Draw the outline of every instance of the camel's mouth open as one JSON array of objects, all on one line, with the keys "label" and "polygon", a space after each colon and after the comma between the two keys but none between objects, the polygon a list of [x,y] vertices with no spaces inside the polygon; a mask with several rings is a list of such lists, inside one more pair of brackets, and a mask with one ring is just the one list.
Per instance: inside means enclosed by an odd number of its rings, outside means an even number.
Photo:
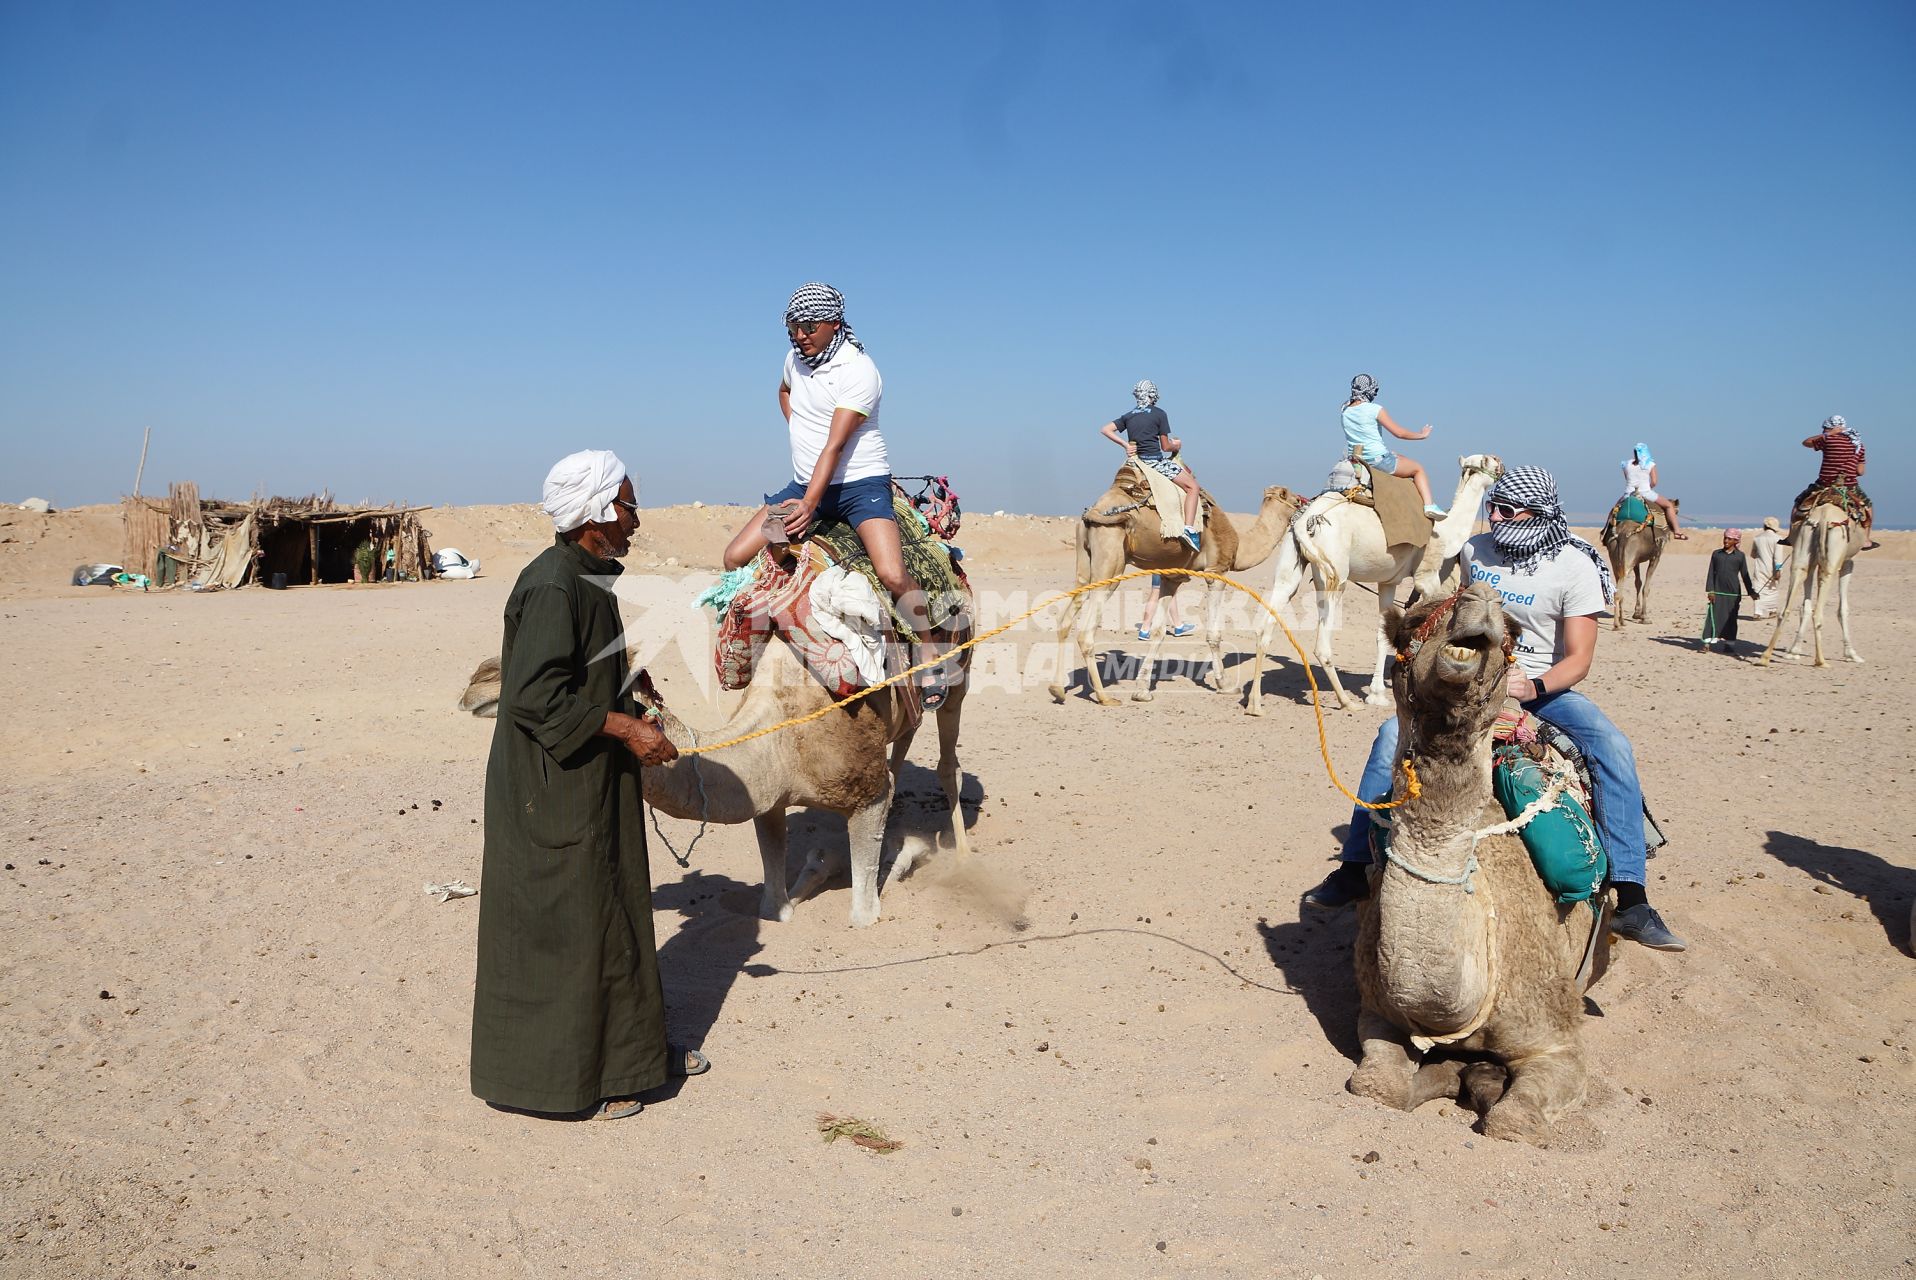
[{"label": "camel's mouth open", "polygon": [[1436,674],[1441,678],[1456,682],[1466,681],[1478,676],[1486,659],[1494,652],[1501,654],[1502,636],[1490,624],[1488,615],[1476,619],[1460,619],[1440,647]]}]

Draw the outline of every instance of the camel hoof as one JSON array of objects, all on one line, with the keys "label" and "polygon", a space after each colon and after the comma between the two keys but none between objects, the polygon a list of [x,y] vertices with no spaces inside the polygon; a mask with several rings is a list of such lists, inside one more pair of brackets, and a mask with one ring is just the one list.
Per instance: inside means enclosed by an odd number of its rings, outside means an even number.
[{"label": "camel hoof", "polygon": [[1067,700],[1067,693],[1063,686],[1055,684],[1048,686],[1049,692],[1056,702],[1062,704]]},{"label": "camel hoof", "polygon": [[1135,702],[1148,702],[1153,701],[1155,696],[1153,692],[1149,691],[1139,691],[1133,695],[1132,700]]},{"label": "camel hoof", "polygon": [[1246,704],[1245,711],[1246,715],[1261,717],[1263,713],[1260,703],[1253,702]]},{"label": "camel hoof", "polygon": [[1122,705],[1121,700],[1109,694],[1099,694],[1096,700],[1100,706],[1113,707]]},{"label": "camel hoof", "polygon": [[1814,668],[1822,669],[1830,666],[1829,662],[1825,659],[1818,659],[1812,664]]},{"label": "camel hoof", "polygon": [[1486,1136],[1502,1140],[1523,1142],[1540,1147],[1548,1147],[1552,1133],[1551,1127],[1540,1113],[1531,1108],[1506,1099],[1491,1108],[1485,1117],[1482,1131]]},{"label": "camel hoof", "polygon": [[1394,705],[1393,698],[1387,694],[1368,693],[1363,701],[1368,705],[1379,707],[1390,707]]},{"label": "camel hoof", "polygon": [[1845,655],[1846,660],[1858,664],[1863,664],[1864,660],[1859,654],[1851,653]]},{"label": "camel hoof", "polygon": [[875,905],[869,911],[861,911],[855,908],[851,912],[849,921],[852,928],[868,928],[878,920],[880,912]]},{"label": "camel hoof", "polygon": [[762,919],[783,923],[789,923],[793,917],[794,911],[793,904],[789,901],[775,904],[770,902],[762,903],[759,915]]},{"label": "camel hoof", "polygon": [[1363,1097],[1396,1110],[1405,1110],[1407,1099],[1403,1088],[1407,1082],[1399,1072],[1372,1069],[1367,1071],[1365,1064],[1360,1063],[1346,1082],[1347,1091],[1356,1096]]}]

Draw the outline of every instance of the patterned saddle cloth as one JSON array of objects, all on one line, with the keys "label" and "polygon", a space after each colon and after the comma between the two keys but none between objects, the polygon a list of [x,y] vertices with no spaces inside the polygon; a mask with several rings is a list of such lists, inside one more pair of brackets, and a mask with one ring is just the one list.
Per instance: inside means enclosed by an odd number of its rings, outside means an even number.
[{"label": "patterned saddle cloth", "polygon": [[1829,484],[1813,483],[1800,492],[1792,505],[1791,523],[1795,524],[1803,515],[1816,506],[1825,504],[1834,505],[1844,510],[1855,523],[1867,526],[1873,524],[1873,504],[1860,487],[1852,483],[1837,482]]},{"label": "patterned saddle cloth", "polygon": [[1653,505],[1639,495],[1632,493],[1619,498],[1607,517],[1603,531],[1603,539],[1607,539],[1617,525],[1624,523],[1648,524],[1655,529],[1667,529],[1667,517],[1661,507]]}]

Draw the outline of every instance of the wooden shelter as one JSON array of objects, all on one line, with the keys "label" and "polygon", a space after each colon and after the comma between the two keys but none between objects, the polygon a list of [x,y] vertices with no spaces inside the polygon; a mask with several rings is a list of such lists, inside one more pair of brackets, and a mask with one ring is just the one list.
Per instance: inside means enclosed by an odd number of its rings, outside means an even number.
[{"label": "wooden shelter", "polygon": [[420,581],[429,575],[431,564],[430,534],[419,524],[420,507],[339,506],[328,493],[296,499],[273,497],[238,503],[201,499],[195,483],[171,484],[166,500],[129,496],[123,500],[123,563],[128,570],[148,574],[158,586],[189,582],[202,589],[274,582],[279,574],[288,586],[354,582],[356,567],[367,581],[390,575],[396,581]]}]

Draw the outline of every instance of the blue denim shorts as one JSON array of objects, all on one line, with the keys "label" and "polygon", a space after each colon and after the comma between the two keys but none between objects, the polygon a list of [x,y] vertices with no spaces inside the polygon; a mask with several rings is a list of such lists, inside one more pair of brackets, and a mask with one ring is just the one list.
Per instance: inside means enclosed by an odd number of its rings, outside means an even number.
[{"label": "blue denim shorts", "polygon": [[1390,449],[1382,447],[1364,450],[1361,459],[1366,465],[1390,474],[1395,474],[1399,459]]},{"label": "blue denim shorts", "polygon": [[[864,522],[873,519],[895,520],[891,477],[885,474],[826,486],[814,518],[840,520],[855,528]],[[772,506],[784,501],[803,499],[807,486],[795,479],[776,493],[765,495],[766,506]]]}]

